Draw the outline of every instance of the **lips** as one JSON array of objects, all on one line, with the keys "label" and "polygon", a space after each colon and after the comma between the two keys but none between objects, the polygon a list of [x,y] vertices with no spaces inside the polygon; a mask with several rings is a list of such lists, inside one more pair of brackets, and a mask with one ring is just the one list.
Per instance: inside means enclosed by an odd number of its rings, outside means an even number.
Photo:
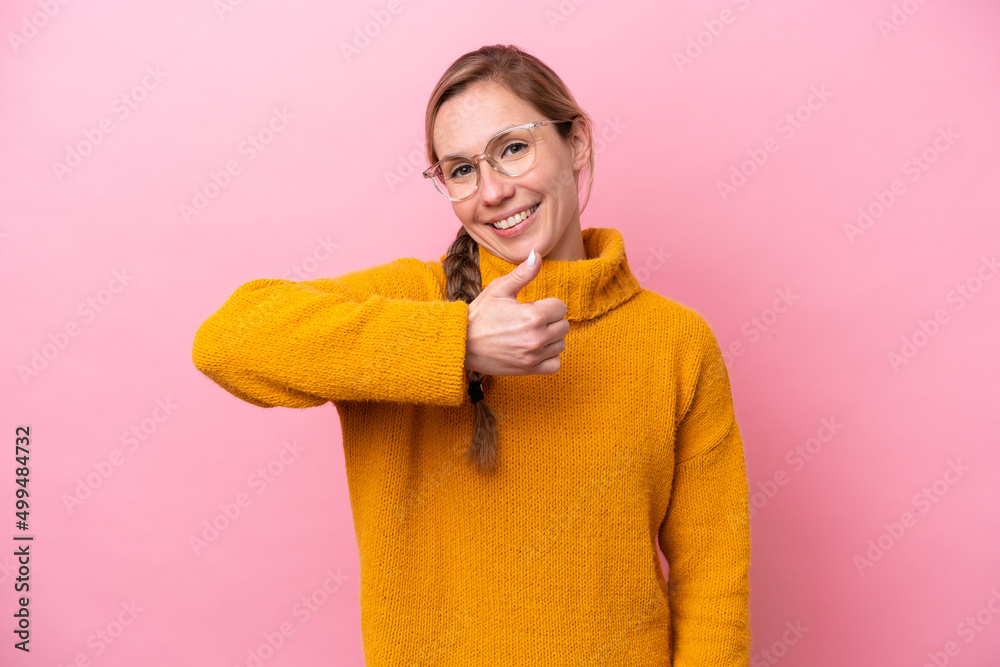
[{"label": "lips", "polygon": [[528,209],[531,213],[518,223],[505,228],[499,228],[493,225],[490,226],[494,234],[503,239],[512,239],[526,233],[530,233],[535,221],[538,217],[541,207],[540,203],[533,207],[533,209]]},{"label": "lips", "polygon": [[[487,223],[492,225],[494,228],[499,230],[506,229],[516,226],[528,218],[536,211],[540,204],[537,203],[533,205],[501,220],[495,222]],[[507,227],[497,226],[502,223],[507,223]],[[517,220],[513,224],[506,222],[510,220]]]}]

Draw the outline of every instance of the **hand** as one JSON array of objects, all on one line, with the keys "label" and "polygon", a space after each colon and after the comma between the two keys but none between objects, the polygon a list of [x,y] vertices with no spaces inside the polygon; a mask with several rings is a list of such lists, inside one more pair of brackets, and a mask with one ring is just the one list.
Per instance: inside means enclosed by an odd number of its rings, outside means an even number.
[{"label": "hand", "polygon": [[[514,268],[510,273],[493,280],[469,305],[465,364],[466,368],[488,375],[519,375],[556,373],[560,367],[559,355],[565,348],[564,338],[571,327],[565,317],[568,308],[560,299],[552,297],[523,304],[517,301],[516,295],[537,276],[543,259],[532,251],[527,260]],[[534,266],[529,266],[528,261],[534,261]]]}]

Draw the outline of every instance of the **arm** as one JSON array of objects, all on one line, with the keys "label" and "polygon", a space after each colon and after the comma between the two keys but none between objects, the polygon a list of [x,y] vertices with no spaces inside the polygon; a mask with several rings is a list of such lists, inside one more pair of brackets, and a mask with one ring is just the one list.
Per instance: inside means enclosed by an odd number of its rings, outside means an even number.
[{"label": "arm", "polygon": [[458,406],[464,399],[464,363],[468,305],[460,301],[444,301],[431,264],[409,257],[337,277],[298,282],[281,279],[257,279],[241,285],[214,314],[202,323],[195,334],[192,359],[198,369],[235,396],[256,406],[305,408],[340,400],[381,400]]},{"label": "arm", "polygon": [[733,409],[729,379],[718,342],[702,318],[699,324],[701,353],[692,378],[681,385],[692,388],[675,435],[675,460],[670,505],[659,531],[659,543],[669,565],[668,597],[672,616],[674,667],[743,667],[748,664],[751,639],[749,620],[749,574],[750,544],[748,490],[741,436]]}]

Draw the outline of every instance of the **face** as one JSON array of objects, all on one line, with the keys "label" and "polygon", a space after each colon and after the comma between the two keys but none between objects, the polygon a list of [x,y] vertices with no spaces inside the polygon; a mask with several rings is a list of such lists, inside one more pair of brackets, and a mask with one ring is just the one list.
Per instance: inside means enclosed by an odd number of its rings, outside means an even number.
[{"label": "face", "polygon": [[[484,158],[478,161],[479,183],[474,195],[462,201],[451,202],[456,215],[472,238],[495,255],[515,264],[523,263],[533,248],[536,254],[553,259],[585,259],[579,218],[578,179],[588,159],[589,136],[579,122],[569,140],[562,138],[554,124],[534,128],[537,151],[535,162],[529,171],[516,177],[499,174]],[[543,114],[499,84],[478,84],[441,105],[433,129],[434,148],[439,157],[457,153],[475,155],[483,151],[493,135],[514,126],[546,119]],[[538,208],[531,216],[513,228],[498,231],[490,222],[530,209],[537,204]]]}]

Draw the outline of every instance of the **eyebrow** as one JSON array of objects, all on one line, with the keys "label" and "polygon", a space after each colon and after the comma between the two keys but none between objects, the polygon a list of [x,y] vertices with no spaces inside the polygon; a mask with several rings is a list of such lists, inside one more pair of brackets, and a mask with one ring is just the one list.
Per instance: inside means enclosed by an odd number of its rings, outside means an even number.
[{"label": "eyebrow", "polygon": [[[507,125],[491,134],[489,139],[486,144],[488,147],[488,143],[499,134],[511,128],[520,126],[533,121],[527,121],[523,123],[515,123],[512,125]],[[463,156],[472,157],[473,153],[450,153],[441,157],[439,161],[454,157]]]}]

